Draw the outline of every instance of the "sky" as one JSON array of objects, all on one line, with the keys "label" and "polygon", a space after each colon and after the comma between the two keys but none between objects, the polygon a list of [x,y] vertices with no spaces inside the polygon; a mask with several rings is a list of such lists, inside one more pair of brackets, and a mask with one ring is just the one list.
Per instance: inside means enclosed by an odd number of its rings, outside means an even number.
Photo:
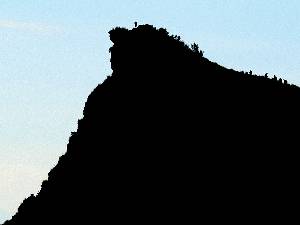
[{"label": "sky", "polygon": [[102,0],[0,0],[0,224],[13,215],[24,198],[39,191],[42,180],[47,179],[47,174],[57,162],[60,155],[64,154],[70,133],[77,130],[77,120],[81,118],[85,102],[90,92],[111,73],[109,48],[112,44],[109,39],[108,31],[115,26],[132,28],[136,20],[140,25],[145,23],[167,28],[170,33],[179,35],[188,44],[196,42],[204,52],[204,56],[228,68],[247,71],[251,70],[255,73],[275,75],[300,86],[300,1],[296,0],[200,0],[116,0],[112,1]]}]

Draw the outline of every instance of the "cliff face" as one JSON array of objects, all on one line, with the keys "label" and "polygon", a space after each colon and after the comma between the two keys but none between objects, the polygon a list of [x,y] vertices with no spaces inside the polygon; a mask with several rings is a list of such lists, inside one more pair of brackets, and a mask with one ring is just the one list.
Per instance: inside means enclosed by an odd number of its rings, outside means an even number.
[{"label": "cliff face", "polygon": [[110,50],[113,73],[91,93],[85,105],[83,119],[78,121],[78,130],[71,135],[66,154],[61,157],[57,165],[49,174],[49,179],[43,182],[40,193],[25,200],[12,220],[6,222],[5,225],[32,224],[82,224],[95,223],[99,224],[130,223],[136,224],[202,221],[207,218],[220,221],[237,220],[249,221],[249,214],[253,220],[263,215],[272,219],[278,210],[283,213],[288,209],[280,206],[290,204],[283,197],[283,193],[288,196],[293,190],[295,159],[297,152],[294,128],[299,126],[299,116],[300,93],[299,88],[276,80],[227,69],[205,59],[195,45],[192,50],[176,36],[170,36],[165,29],[157,29],[149,25],[143,25],[131,30],[119,28],[110,31],[110,37],[114,45]]}]

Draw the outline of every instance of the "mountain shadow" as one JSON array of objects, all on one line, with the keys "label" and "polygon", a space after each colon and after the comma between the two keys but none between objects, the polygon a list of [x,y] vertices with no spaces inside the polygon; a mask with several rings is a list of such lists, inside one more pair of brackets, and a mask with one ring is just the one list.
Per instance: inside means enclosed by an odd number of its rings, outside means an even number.
[{"label": "mountain shadow", "polygon": [[48,180],[43,182],[41,190],[37,196],[31,196],[23,201],[15,216],[4,225],[93,224],[162,224],[175,223],[184,224],[226,222],[235,223],[258,222],[288,222],[296,211],[294,207],[295,195],[297,189],[298,141],[300,92],[299,88],[275,77],[261,76],[225,68],[208,60],[196,43],[189,47],[177,36],[171,35],[163,28],[158,29],[150,25],[141,25],[130,30],[123,28],[115,28],[109,32],[113,45],[110,49],[112,74],[90,94],[85,105],[83,118],[78,121],[78,130],[71,134],[65,155],[61,156],[57,165],[50,171]]}]

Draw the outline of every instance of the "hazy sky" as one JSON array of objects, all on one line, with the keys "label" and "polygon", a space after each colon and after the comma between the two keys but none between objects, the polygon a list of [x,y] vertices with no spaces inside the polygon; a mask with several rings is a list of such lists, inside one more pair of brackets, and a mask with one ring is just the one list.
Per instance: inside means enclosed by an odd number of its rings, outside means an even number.
[{"label": "hazy sky", "polygon": [[125,26],[131,28],[134,21],[166,27],[172,34],[178,34],[188,43],[196,42],[204,52],[206,57],[227,67],[246,71],[251,70],[259,74],[275,74],[300,86],[300,1],[296,0],[167,0],[44,0],[0,0],[0,223],[13,215],[21,201],[27,196],[38,191],[41,181],[47,178],[47,173],[56,163],[60,155],[64,153],[70,132],[76,130],[77,119],[81,117],[86,98],[96,85],[111,73],[108,50],[111,44],[107,33],[113,26]]}]

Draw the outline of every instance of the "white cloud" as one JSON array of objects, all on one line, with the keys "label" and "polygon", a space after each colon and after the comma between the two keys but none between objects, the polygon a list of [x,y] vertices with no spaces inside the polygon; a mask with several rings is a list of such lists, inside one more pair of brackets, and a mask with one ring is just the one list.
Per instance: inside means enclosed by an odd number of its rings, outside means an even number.
[{"label": "white cloud", "polygon": [[20,30],[33,32],[44,33],[56,33],[60,31],[61,30],[59,27],[46,24],[42,23],[28,22],[17,21],[11,20],[0,20],[0,28],[9,29]]}]

